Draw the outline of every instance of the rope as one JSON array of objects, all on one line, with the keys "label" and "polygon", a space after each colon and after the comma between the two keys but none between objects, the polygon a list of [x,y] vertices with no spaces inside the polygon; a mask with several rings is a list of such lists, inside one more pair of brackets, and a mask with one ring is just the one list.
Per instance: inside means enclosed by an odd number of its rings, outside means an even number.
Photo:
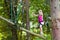
[{"label": "rope", "polygon": [[11,20],[12,22],[12,18],[13,14],[12,15],[13,10],[11,9],[13,9],[12,0],[10,0],[10,10]]},{"label": "rope", "polygon": [[18,21],[18,18],[22,8],[22,0],[18,3],[17,10],[17,14],[16,18]]}]

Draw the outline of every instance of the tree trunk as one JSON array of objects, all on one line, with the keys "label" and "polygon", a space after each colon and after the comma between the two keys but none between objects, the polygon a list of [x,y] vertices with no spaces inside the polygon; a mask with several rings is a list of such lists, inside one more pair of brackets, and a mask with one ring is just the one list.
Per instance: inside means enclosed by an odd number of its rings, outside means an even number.
[{"label": "tree trunk", "polygon": [[17,31],[17,23],[18,25],[17,20],[18,22],[17,17],[17,1],[15,0],[12,1],[13,6],[12,13],[12,19],[15,24],[12,28],[12,37],[13,39],[11,40],[18,40]]},{"label": "tree trunk", "polygon": [[60,8],[59,7],[60,3],[59,5],[59,0],[50,0],[51,8],[51,12],[52,24],[52,35],[53,39],[51,40],[60,40]]},{"label": "tree trunk", "polygon": [[[26,29],[29,30],[30,30],[29,18],[29,0],[25,0],[25,5],[24,5],[26,9],[25,8],[26,14]],[[26,38],[26,40],[30,40],[30,35],[31,34],[27,33]]]},{"label": "tree trunk", "polygon": [[[17,33],[17,29],[15,29],[16,27],[15,26],[11,29],[12,33],[12,39],[10,40],[18,40]],[[14,29],[14,27],[15,27],[15,28]]]}]

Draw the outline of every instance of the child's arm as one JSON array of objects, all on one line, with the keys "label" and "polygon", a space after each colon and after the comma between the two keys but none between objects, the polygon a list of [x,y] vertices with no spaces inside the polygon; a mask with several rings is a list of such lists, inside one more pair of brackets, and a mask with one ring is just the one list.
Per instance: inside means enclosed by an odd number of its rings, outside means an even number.
[{"label": "child's arm", "polygon": [[33,16],[38,16],[38,14],[33,14]]}]

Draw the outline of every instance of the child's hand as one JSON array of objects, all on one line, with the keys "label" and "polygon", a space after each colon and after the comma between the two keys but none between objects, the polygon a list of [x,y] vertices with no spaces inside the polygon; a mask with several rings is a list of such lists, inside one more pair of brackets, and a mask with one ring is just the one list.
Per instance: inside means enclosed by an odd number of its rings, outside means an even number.
[{"label": "child's hand", "polygon": [[32,15],[35,16],[35,14]]},{"label": "child's hand", "polygon": [[33,14],[33,16],[39,16],[37,14]]}]

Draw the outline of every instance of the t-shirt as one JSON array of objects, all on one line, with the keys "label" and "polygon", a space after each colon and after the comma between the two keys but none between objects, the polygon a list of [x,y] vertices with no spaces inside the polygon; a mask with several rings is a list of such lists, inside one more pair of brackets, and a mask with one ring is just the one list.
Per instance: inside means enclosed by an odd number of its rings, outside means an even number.
[{"label": "t-shirt", "polygon": [[38,22],[43,22],[43,17],[44,16],[40,15],[38,17]]}]

